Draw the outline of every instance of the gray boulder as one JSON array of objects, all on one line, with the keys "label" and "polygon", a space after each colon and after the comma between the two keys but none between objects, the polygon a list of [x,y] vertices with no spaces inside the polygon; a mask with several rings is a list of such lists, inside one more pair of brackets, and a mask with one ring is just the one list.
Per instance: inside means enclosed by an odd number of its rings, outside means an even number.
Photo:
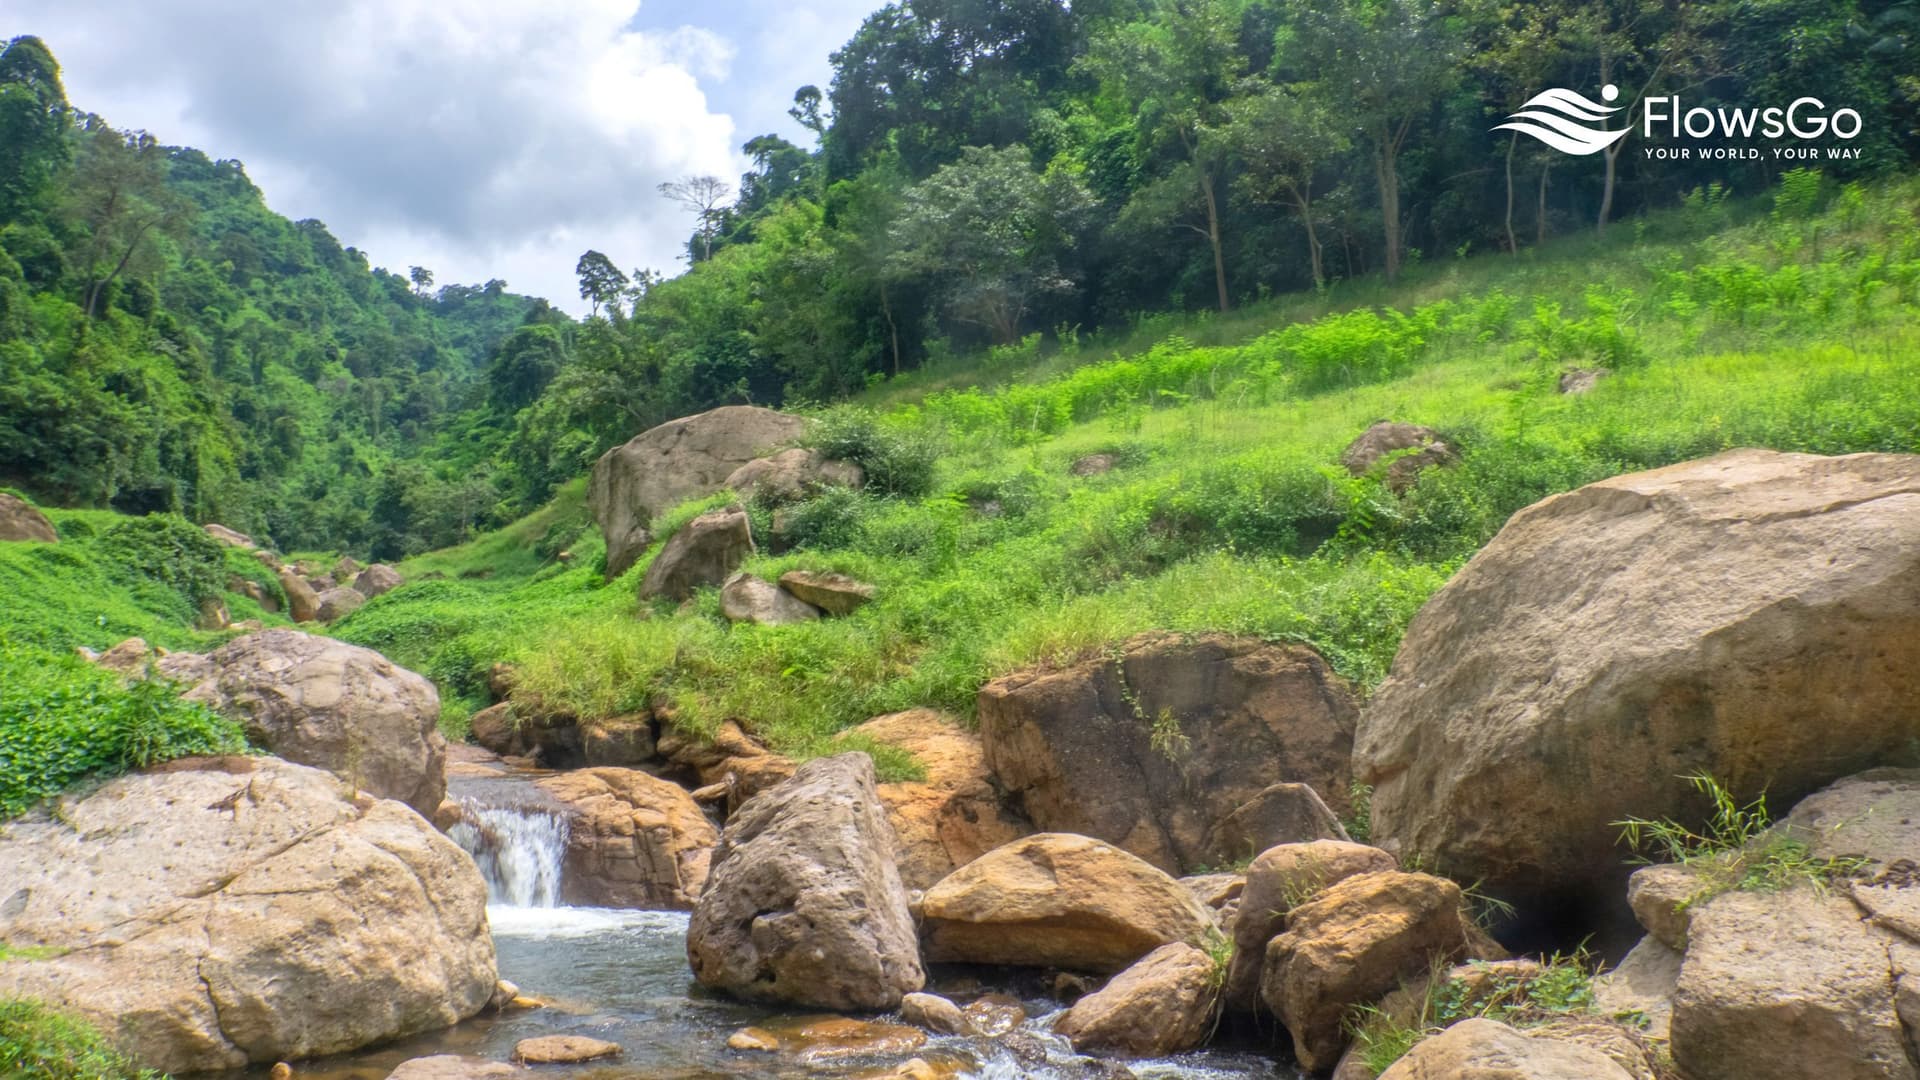
[{"label": "gray boulder", "polygon": [[722,588],[720,597],[722,614],[731,622],[747,622],[765,625],[781,625],[816,620],[821,616],[821,611],[770,582],[751,574],[737,572],[727,579]]},{"label": "gray boulder", "polygon": [[648,567],[639,589],[641,600],[661,597],[672,600],[686,600],[699,587],[721,585],[754,550],[748,515],[740,508],[723,508],[700,514],[674,533]]}]

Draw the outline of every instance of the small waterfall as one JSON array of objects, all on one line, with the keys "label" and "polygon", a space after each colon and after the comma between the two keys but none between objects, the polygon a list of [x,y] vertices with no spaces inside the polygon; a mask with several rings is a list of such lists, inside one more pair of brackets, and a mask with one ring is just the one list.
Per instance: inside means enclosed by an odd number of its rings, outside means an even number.
[{"label": "small waterfall", "polygon": [[461,799],[462,817],[447,834],[472,855],[488,886],[490,903],[527,908],[553,908],[559,906],[562,865],[568,842],[568,826],[565,816],[540,807],[491,805],[467,798]]}]

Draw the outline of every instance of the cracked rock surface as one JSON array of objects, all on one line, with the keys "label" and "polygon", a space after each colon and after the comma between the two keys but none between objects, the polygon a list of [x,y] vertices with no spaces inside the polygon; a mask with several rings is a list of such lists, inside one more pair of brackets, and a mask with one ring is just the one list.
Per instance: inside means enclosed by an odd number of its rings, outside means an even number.
[{"label": "cracked rock surface", "polygon": [[176,1074],[336,1053],[454,1023],[482,1009],[498,977],[485,915],[486,887],[471,859],[407,806],[353,792],[329,773],[265,757],[186,759],[66,797],[0,827],[0,939],[30,955],[0,965],[0,996],[36,997],[80,1014],[146,1066]]}]

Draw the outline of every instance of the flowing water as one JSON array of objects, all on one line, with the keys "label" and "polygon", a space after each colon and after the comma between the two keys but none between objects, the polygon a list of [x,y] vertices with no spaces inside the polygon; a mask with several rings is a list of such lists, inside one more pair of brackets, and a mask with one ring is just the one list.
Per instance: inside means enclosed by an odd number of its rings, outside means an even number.
[{"label": "flowing water", "polygon": [[[489,915],[502,977],[549,1004],[544,1008],[483,1015],[448,1030],[418,1036],[389,1046],[302,1065],[295,1074],[301,1080],[382,1080],[393,1067],[413,1057],[453,1052],[505,1062],[520,1039],[549,1034],[578,1034],[620,1043],[625,1050],[617,1062],[575,1067],[541,1067],[537,1076],[583,1080],[771,1080],[794,1077],[849,1077],[914,1056],[960,1064],[962,1077],[990,1080],[1066,1078],[1081,1075],[1069,1046],[1049,1032],[1050,1012],[1059,1009],[1033,986],[982,985],[981,977],[1010,981],[1005,973],[936,973],[931,989],[962,999],[989,989],[1014,991],[1032,1016],[1025,1029],[1047,1047],[1049,1064],[1023,1063],[995,1040],[936,1037],[914,1053],[808,1065],[788,1056],[728,1049],[727,1036],[745,1025],[774,1023],[797,1015],[731,1001],[694,984],[685,955],[686,914],[557,906],[566,840],[566,818],[523,781],[454,784],[469,818],[449,834],[476,856],[491,892]],[[1299,1076],[1265,1055],[1215,1050],[1161,1061],[1128,1063],[1136,1076],[1158,1080],[1245,1080]]]}]

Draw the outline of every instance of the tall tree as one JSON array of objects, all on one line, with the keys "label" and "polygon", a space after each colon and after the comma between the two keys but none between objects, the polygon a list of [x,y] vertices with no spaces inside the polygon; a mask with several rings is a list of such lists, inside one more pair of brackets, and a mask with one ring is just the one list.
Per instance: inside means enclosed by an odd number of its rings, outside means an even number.
[{"label": "tall tree", "polygon": [[695,243],[699,246],[690,245],[690,254],[697,249],[700,262],[711,258],[714,242],[717,237],[727,201],[732,195],[732,187],[717,177],[701,174],[663,183],[658,186],[660,194],[696,215]]},{"label": "tall tree", "polygon": [[1230,306],[1222,230],[1221,179],[1231,148],[1223,133],[1229,121],[1224,104],[1245,68],[1245,58],[1236,45],[1240,16],[1231,0],[1156,0],[1146,18],[1118,26],[1095,41],[1085,65],[1110,86],[1116,86],[1138,114],[1142,157],[1151,157],[1164,145],[1177,150],[1179,165],[1136,193],[1136,212],[1149,216],[1177,209],[1188,200],[1167,197],[1180,189],[1190,192],[1200,211],[1200,222],[1186,225],[1207,241],[1212,256],[1218,308],[1225,312]]},{"label": "tall tree", "polygon": [[1249,80],[1242,95],[1227,102],[1226,138],[1244,165],[1242,182],[1249,195],[1261,202],[1287,201],[1298,215],[1306,233],[1313,281],[1317,287],[1325,283],[1323,248],[1317,232],[1313,202],[1316,176],[1351,146],[1349,137],[1316,83],[1281,88],[1258,80]]},{"label": "tall tree", "polygon": [[23,36],[12,39],[0,53],[0,225],[18,218],[26,208],[33,205],[71,158],[65,135],[68,107],[56,60],[37,37]]},{"label": "tall tree", "polygon": [[1416,123],[1458,80],[1459,37],[1448,25],[1436,0],[1332,0],[1299,8],[1283,62],[1325,87],[1335,108],[1351,118],[1371,150],[1383,221],[1385,273],[1389,280],[1397,277],[1402,257],[1402,227],[1400,155]]},{"label": "tall tree", "polygon": [[596,317],[603,306],[612,307],[624,296],[630,285],[628,277],[618,269],[607,256],[595,250],[589,250],[581,256],[576,265],[580,297],[591,302],[591,314]]},{"label": "tall tree", "polygon": [[85,276],[81,307],[90,318],[101,314],[101,300],[111,286],[153,248],[161,237],[183,237],[196,210],[192,202],[167,184],[168,166],[167,151],[145,132],[122,133],[89,116],[81,132],[80,151],[68,194],[67,211],[84,236],[77,261]]}]

